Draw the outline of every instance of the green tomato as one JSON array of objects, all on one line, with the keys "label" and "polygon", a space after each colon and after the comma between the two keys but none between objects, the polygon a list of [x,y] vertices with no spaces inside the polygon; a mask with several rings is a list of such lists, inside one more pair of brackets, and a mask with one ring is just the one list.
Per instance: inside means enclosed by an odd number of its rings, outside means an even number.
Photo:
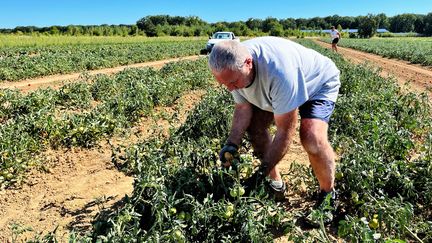
[{"label": "green tomato", "polygon": [[173,208],[170,208],[169,212],[172,216],[173,215],[177,213],[177,211],[175,207],[171,207]]},{"label": "green tomato", "polygon": [[236,186],[230,190],[230,195],[233,197],[239,197],[245,194],[245,190],[242,186],[238,185]]},{"label": "green tomato", "polygon": [[245,189],[241,186],[239,186],[238,189],[238,195],[241,196],[245,194]]},{"label": "green tomato", "polygon": [[230,193],[231,197],[237,197],[237,192],[236,188],[232,188],[231,190],[230,188]]},{"label": "green tomato", "polygon": [[232,217],[233,213],[233,211],[228,211],[228,210],[224,213],[223,217],[224,215],[224,218],[228,219]]},{"label": "green tomato", "polygon": [[177,229],[173,231],[172,235],[176,240],[180,240],[183,239],[184,236],[183,235],[181,231]]},{"label": "green tomato", "polygon": [[185,220],[188,221],[192,218],[191,214],[189,213],[185,213]]},{"label": "green tomato", "polygon": [[234,210],[234,205],[230,203],[230,204],[227,205],[226,210],[227,211],[233,212]]},{"label": "green tomato", "polygon": [[379,223],[377,218],[373,218],[369,223],[369,227],[373,229],[377,229],[379,227]]},{"label": "green tomato", "polygon": [[359,201],[359,196],[357,192],[352,192],[351,195],[352,200],[355,204],[356,203]]},{"label": "green tomato", "polygon": [[184,211],[182,211],[178,214],[178,217],[180,220],[184,220],[186,217],[186,215]]},{"label": "green tomato", "polygon": [[338,180],[342,179],[344,175],[343,174],[342,172],[338,172],[335,174],[335,178]]},{"label": "green tomato", "polygon": [[7,180],[10,180],[14,178],[13,174],[9,172],[8,172],[4,174],[4,178]]},{"label": "green tomato", "polygon": [[126,215],[124,215],[123,219],[124,218],[126,222],[129,222],[132,218],[132,216],[128,214]]}]

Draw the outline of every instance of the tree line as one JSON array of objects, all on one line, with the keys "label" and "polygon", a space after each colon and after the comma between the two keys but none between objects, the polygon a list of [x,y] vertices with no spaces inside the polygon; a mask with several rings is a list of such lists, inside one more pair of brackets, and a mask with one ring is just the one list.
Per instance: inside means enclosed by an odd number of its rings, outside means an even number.
[{"label": "tree line", "polygon": [[93,36],[124,36],[143,35],[151,37],[156,36],[207,36],[216,31],[232,31],[239,36],[256,36],[263,35],[286,36],[305,35],[301,30],[317,30],[306,35],[314,35],[321,30],[326,30],[335,25],[339,30],[346,29],[358,29],[358,37],[370,37],[374,35],[377,29],[386,29],[391,32],[395,33],[406,32],[414,32],[424,36],[432,36],[432,12],[427,14],[402,14],[389,17],[383,14],[360,16],[355,17],[332,15],[334,16],[307,18],[292,18],[280,19],[269,17],[265,19],[253,18],[244,21],[208,23],[196,16],[183,17],[179,16],[159,15],[147,16],[140,19],[134,25],[80,25],[58,26],[43,27],[27,26],[19,26],[13,29],[0,29],[0,33],[27,34],[67,35],[74,36],[86,35]]}]

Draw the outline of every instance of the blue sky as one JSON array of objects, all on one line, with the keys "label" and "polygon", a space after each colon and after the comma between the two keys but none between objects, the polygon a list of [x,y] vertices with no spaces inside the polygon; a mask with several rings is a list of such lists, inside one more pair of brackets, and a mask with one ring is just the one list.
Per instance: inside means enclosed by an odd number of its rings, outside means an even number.
[{"label": "blue sky", "polygon": [[247,0],[216,0],[212,1],[186,0],[123,0],[119,1],[103,0],[15,0],[3,0],[0,5],[0,28],[13,28],[17,26],[34,26],[43,27],[55,25],[60,25],[64,26],[72,24],[79,25],[122,24],[134,24],[139,19],[148,15],[155,15],[164,14],[174,16],[197,16],[209,23],[220,21],[226,21],[231,22],[240,20],[245,21],[250,17],[263,19],[270,17],[281,19],[290,17],[295,18],[301,18],[324,17],[336,14],[342,16],[354,16],[365,15],[369,13],[376,14],[385,13],[388,17],[404,13],[426,14],[432,11],[432,0],[339,0],[335,1],[325,0],[263,0],[259,1]]}]

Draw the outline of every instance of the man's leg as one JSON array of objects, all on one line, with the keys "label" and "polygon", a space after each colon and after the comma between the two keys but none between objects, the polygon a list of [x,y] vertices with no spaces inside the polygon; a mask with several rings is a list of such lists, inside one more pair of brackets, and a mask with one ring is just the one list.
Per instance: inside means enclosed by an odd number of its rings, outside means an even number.
[{"label": "man's leg", "polygon": [[[274,121],[274,117],[273,113],[262,110],[254,107],[253,114],[250,125],[247,130],[249,136],[253,147],[255,156],[261,159],[265,156],[264,155],[268,150],[272,142],[272,136],[270,135],[269,128]],[[285,200],[285,192],[286,188],[285,184],[282,179],[277,165],[269,172],[268,176],[271,180],[268,186],[270,196],[274,198],[277,201],[281,201]],[[256,183],[256,177],[255,180]]]},{"label": "man's leg", "polygon": [[334,186],[335,162],[335,154],[328,140],[328,123],[333,112],[335,103],[327,100],[311,100],[302,105],[300,108],[301,123],[300,128],[300,136],[302,144],[308,154],[311,165],[315,175],[318,180],[321,190],[325,192],[329,192],[333,190]]},{"label": "man's leg", "polygon": [[334,152],[328,140],[327,131],[328,133],[328,123],[322,120],[313,118],[302,118],[301,120],[300,135],[302,144],[308,154],[311,165],[315,175],[319,181],[320,189],[326,192],[330,192],[334,187],[335,161],[335,157]]},{"label": "man's leg", "polygon": [[[253,114],[250,125],[247,130],[249,136],[253,147],[255,156],[262,159],[265,153],[268,149],[272,141],[272,137],[269,132],[269,126],[273,123],[274,119],[273,113],[266,111],[260,109],[254,106],[253,110]],[[276,165],[270,172],[269,177],[274,180],[280,181],[281,177]]]},{"label": "man's leg", "polygon": [[249,127],[247,128],[247,132],[250,138],[256,156],[261,159],[267,150],[271,143],[272,139],[268,129],[272,123],[274,118],[273,117],[273,113],[266,111],[260,109],[254,106],[253,109],[253,115]]},{"label": "man's leg", "polygon": [[[320,227],[321,222],[326,225],[331,223],[334,218],[334,214],[337,207],[337,195],[334,189],[335,160],[335,156],[327,137],[328,123],[322,120],[313,118],[306,118],[301,120],[301,124],[300,133],[302,144],[307,152],[315,175],[319,182],[320,192],[313,210],[308,213],[305,217],[307,223],[314,227]],[[315,210],[323,210],[318,218]]]}]

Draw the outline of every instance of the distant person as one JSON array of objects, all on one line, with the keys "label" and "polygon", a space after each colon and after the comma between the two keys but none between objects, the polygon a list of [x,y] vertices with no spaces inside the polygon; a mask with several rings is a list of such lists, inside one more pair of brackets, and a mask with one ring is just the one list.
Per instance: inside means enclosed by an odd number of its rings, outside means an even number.
[{"label": "distant person", "polygon": [[338,51],[337,48],[337,44],[339,41],[341,37],[341,36],[338,30],[334,28],[336,27],[335,26],[331,26],[331,30],[330,32],[332,44],[332,50],[336,52]]}]

